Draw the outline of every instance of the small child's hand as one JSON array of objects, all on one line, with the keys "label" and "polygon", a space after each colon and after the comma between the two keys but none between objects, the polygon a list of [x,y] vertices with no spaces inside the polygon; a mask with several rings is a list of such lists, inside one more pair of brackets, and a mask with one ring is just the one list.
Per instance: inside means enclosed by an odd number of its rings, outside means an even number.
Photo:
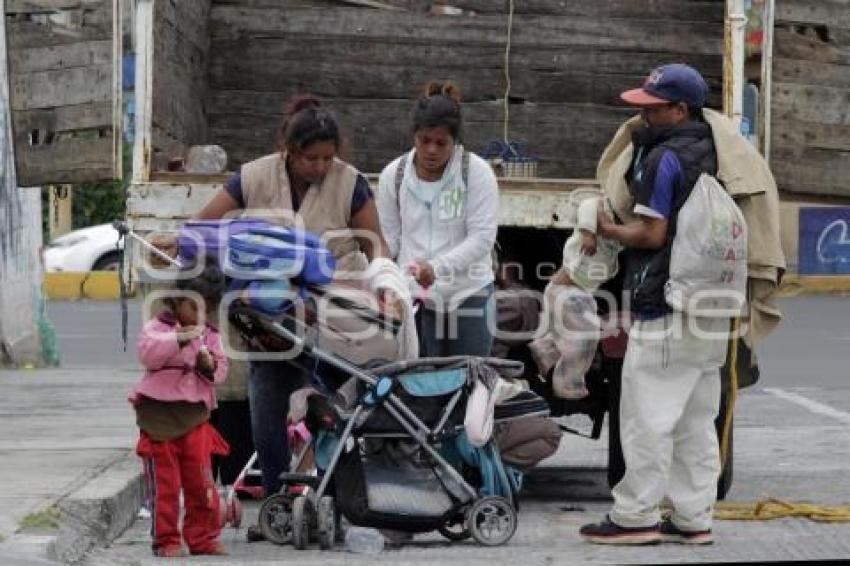
[{"label": "small child's hand", "polygon": [[583,255],[591,257],[595,255],[597,250],[597,240],[596,235],[590,232],[585,230],[581,230],[581,251]]},{"label": "small child's hand", "polygon": [[199,330],[197,326],[193,325],[189,326],[178,326],[176,333],[179,346],[182,348],[187,345],[191,341],[199,336]]},{"label": "small child's hand", "polygon": [[196,358],[196,371],[205,378],[212,380],[216,364],[212,355],[206,346],[202,346],[198,352]]}]

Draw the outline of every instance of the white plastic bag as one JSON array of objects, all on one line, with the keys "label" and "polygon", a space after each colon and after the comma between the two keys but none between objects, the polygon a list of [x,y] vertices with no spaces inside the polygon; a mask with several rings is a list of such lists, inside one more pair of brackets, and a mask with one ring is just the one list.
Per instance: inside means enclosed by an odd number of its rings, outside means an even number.
[{"label": "white plastic bag", "polygon": [[665,288],[665,297],[669,307],[695,316],[730,317],[741,313],[745,307],[748,271],[747,264],[747,229],[745,220],[739,208],[721,185],[713,176],[702,174],[697,181],[690,195],[678,214],[676,233],[672,245],[670,264],[670,276]]}]

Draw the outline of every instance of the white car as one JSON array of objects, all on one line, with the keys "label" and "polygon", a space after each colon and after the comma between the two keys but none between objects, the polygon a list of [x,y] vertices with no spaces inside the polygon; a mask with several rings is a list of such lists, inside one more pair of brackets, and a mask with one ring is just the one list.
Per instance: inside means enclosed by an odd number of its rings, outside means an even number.
[{"label": "white car", "polygon": [[47,272],[80,272],[100,270],[119,270],[123,246],[123,238],[117,250],[116,245],[119,236],[118,232],[110,223],[75,230],[57,238],[48,245],[44,253],[45,268]]}]

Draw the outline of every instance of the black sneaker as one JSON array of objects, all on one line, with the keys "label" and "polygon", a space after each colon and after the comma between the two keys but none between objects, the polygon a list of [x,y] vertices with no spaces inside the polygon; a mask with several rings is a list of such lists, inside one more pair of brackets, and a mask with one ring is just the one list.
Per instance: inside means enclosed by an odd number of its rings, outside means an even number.
[{"label": "black sneaker", "polygon": [[708,545],[713,543],[712,530],[690,531],[682,530],[675,526],[670,519],[666,519],[661,523],[660,528],[661,537],[664,542],[670,542],[682,544],[697,545]]},{"label": "black sneaker", "polygon": [[583,525],[578,533],[585,540],[593,543],[617,545],[641,545],[656,544],[662,541],[658,525],[647,527],[623,527],[616,524],[607,517],[601,523]]}]

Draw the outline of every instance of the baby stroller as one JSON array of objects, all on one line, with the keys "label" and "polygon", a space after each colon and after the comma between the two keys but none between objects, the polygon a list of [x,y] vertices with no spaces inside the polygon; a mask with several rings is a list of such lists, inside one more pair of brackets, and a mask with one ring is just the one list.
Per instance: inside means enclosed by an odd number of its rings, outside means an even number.
[{"label": "baby stroller", "polygon": [[[304,357],[322,362],[325,370],[316,377],[330,383],[338,382],[340,374],[349,377],[331,398],[338,420],[312,432],[315,439],[313,446],[322,475],[283,474],[284,490],[267,498],[260,509],[260,528],[275,542],[291,541],[297,549],[305,549],[314,533],[322,549],[331,549],[336,539],[340,513],[353,525],[418,533],[437,530],[451,540],[472,539],[488,547],[507,543],[517,528],[516,499],[521,475],[503,465],[493,440],[477,448],[467,440],[463,425],[470,393],[478,381],[516,377],[524,371],[521,363],[497,359],[464,357],[424,359],[392,363],[365,370],[308,343],[287,328],[285,323],[264,315],[245,305],[231,309],[231,322],[251,341],[266,332],[300,349]],[[496,407],[495,422],[548,414],[548,405],[533,393],[525,392]],[[304,495],[291,496],[291,486],[309,486]]]},{"label": "baby stroller", "polygon": [[[284,490],[267,498],[260,510],[260,525],[267,537],[276,542],[292,541],[299,550],[308,546],[312,530],[323,549],[333,547],[340,514],[354,525],[417,532],[438,530],[453,541],[470,537],[484,545],[502,545],[512,538],[517,525],[516,494],[520,486],[520,474],[504,466],[493,440],[473,445],[465,434],[464,422],[470,395],[476,388],[521,375],[522,363],[480,358],[429,359],[372,366],[353,363],[312,343],[304,328],[321,322],[293,308],[290,291],[297,290],[298,297],[324,297],[361,319],[391,332],[399,330],[393,320],[326,292],[324,286],[333,270],[333,257],[314,235],[267,226],[250,219],[218,223],[196,222],[181,231],[179,252],[183,265],[215,251],[231,280],[231,289],[249,292],[230,306],[229,321],[253,349],[261,351],[301,351],[290,363],[309,369],[331,400],[335,417],[311,432],[320,475],[284,474]],[[496,422],[548,414],[547,404],[533,393],[523,392],[493,410]]]}]

